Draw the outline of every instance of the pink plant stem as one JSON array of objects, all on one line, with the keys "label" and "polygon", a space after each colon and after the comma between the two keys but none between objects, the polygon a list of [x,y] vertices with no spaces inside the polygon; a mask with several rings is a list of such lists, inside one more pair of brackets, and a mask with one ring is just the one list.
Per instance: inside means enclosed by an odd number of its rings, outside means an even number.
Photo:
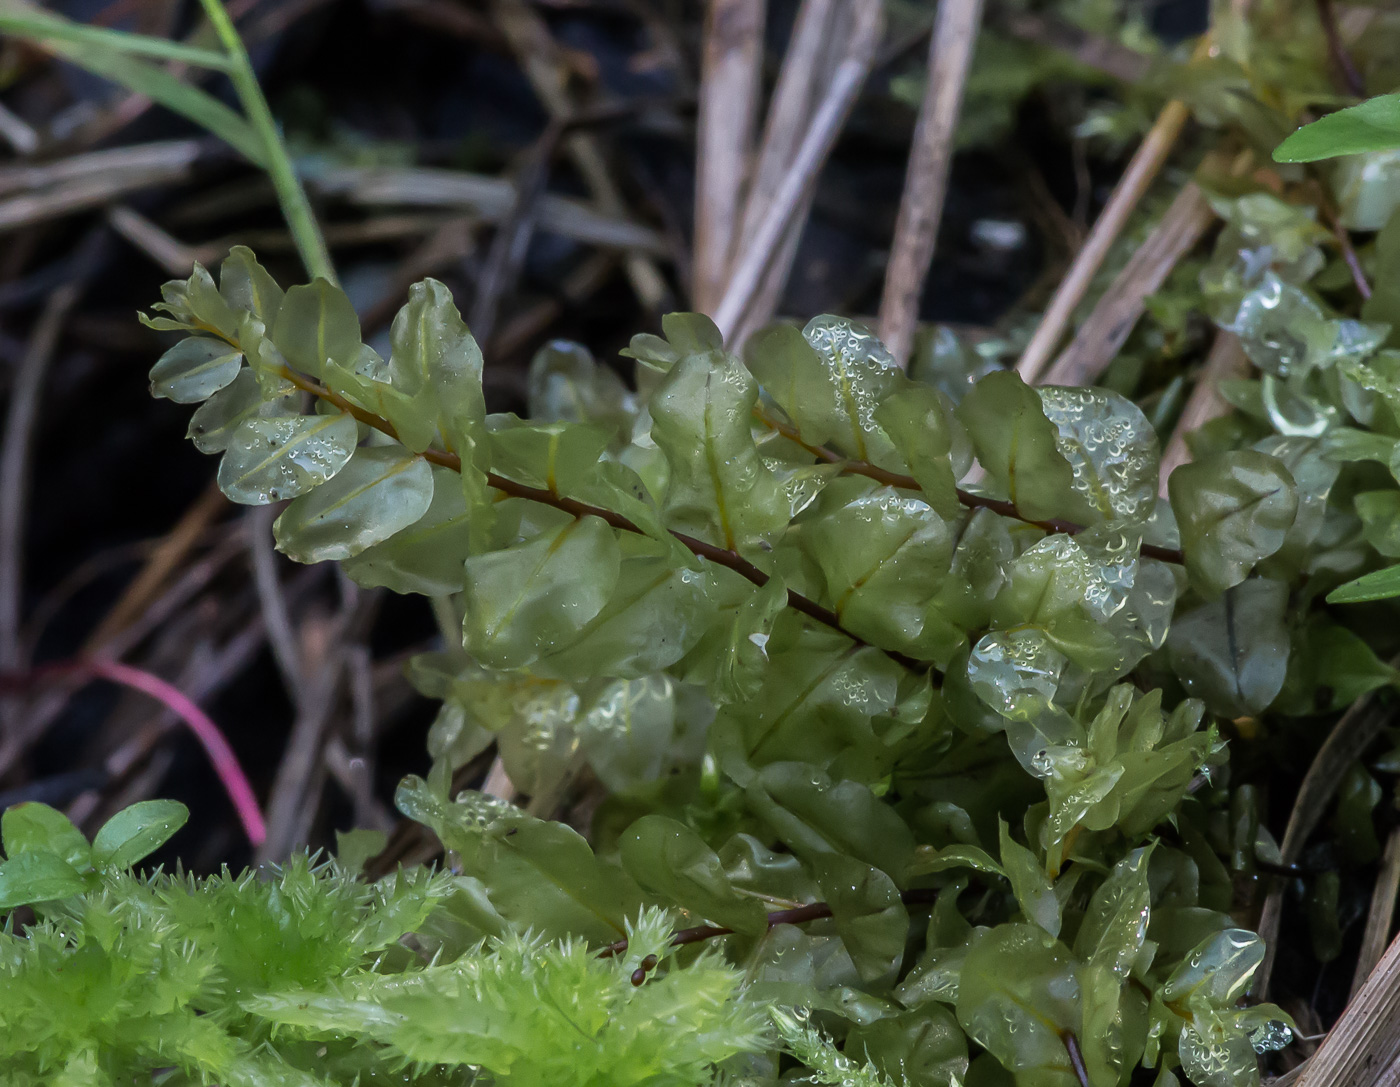
[{"label": "pink plant stem", "polygon": [[262,845],[266,838],[265,821],[254,792],[239,762],[219,727],[196,703],[175,686],[153,674],[111,659],[91,658],[78,664],[74,670],[85,671],[146,694],[160,702],[181,719],[203,746],[240,819],[248,839],[255,848]]}]

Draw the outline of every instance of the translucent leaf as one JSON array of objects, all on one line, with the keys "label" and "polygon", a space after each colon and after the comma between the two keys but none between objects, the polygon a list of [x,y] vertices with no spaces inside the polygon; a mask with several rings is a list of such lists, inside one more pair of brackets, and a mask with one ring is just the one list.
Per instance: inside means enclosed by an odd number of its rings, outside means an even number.
[{"label": "translucent leaf", "polygon": [[1041,397],[1013,371],[1000,371],[981,378],[958,406],[957,417],[970,435],[977,457],[988,477],[1024,517],[1043,519],[1072,516],[1085,521],[1093,519],[1093,508],[1087,505],[1076,486],[1073,469],[1059,449],[1059,430],[1046,416]]},{"label": "translucent leaf", "polygon": [[909,918],[896,886],[887,874],[854,858],[837,854],[819,854],[811,860],[825,900],[831,907],[835,926],[863,979],[869,983],[882,979],[891,980],[898,973],[909,931]]},{"label": "translucent leaf", "polygon": [[668,525],[730,549],[752,546],[787,523],[790,509],[777,479],[760,458],[751,433],[752,414],[759,392],[748,372],[727,356],[718,361],[706,355],[692,355],[682,360],[669,373],[651,401],[652,438],[663,451],[670,466],[670,483],[664,504]]},{"label": "translucent leaf", "polygon": [[117,813],[98,830],[92,842],[93,863],[102,868],[124,868],[132,866],[163,845],[187,822],[189,813],[183,804],[170,800],[149,800],[136,803]]},{"label": "translucent leaf", "polygon": [[87,868],[91,860],[91,849],[87,840],[64,814],[46,805],[35,802],[26,802],[7,807],[0,819],[0,831],[6,855],[12,858],[21,853],[49,853],[59,857],[79,870]]},{"label": "translucent leaf", "polygon": [[[269,399],[254,371],[244,367],[231,383],[211,396],[193,414],[186,434],[201,453],[225,452],[237,427],[246,420],[257,416],[270,417],[294,415],[293,404],[281,398]],[[294,389],[289,383],[285,389],[289,395]]]},{"label": "translucent leaf", "polygon": [[584,680],[599,676],[641,677],[671,666],[688,653],[702,636],[714,612],[709,572],[674,566],[667,557],[653,554],[629,554],[621,560],[614,588],[606,603],[575,637],[554,650],[542,653],[532,667],[538,675]]},{"label": "translucent leaf", "polygon": [[1354,500],[1356,511],[1362,521],[1365,538],[1381,555],[1392,558],[1400,557],[1400,492],[1391,489],[1358,493]]},{"label": "translucent leaf", "polygon": [[624,872],[597,859],[583,837],[564,824],[536,819],[506,803],[481,794],[462,794],[457,803],[445,803],[434,796],[420,779],[408,777],[399,785],[395,803],[404,814],[433,828],[447,847],[460,853],[462,870],[485,883],[493,907],[515,924],[555,938],[578,936],[602,945],[625,935],[624,918],[636,915],[640,903],[636,887]]},{"label": "translucent leaf", "polygon": [[924,499],[945,519],[954,519],[961,514],[962,508],[956,492],[956,483],[971,467],[971,442],[956,416],[952,402],[944,394],[920,385],[911,385],[881,401],[875,412],[875,421],[882,427],[921,488]]},{"label": "translucent leaf", "polygon": [[759,693],[769,661],[767,647],[772,635],[773,624],[787,605],[787,589],[781,577],[773,577],[756,591],[745,593],[740,604],[731,611],[724,612],[699,644],[689,664],[688,679],[693,682],[704,681],[715,701],[724,704],[752,699]]},{"label": "translucent leaf", "polygon": [[1051,881],[1030,849],[1012,840],[1005,820],[999,820],[1001,864],[1020,908],[1026,919],[1037,925],[1052,937],[1058,937],[1061,925],[1061,907]]},{"label": "translucent leaf", "polygon": [[863,1057],[896,1083],[914,1087],[962,1087],[968,1066],[967,1041],[952,1012],[937,1005],[925,1005],[916,1013],[905,1013],[856,1026],[846,1034],[845,1051]]},{"label": "translucent leaf", "polygon": [[794,852],[809,858],[817,855],[845,854],[878,868],[899,882],[912,861],[914,844],[908,825],[887,805],[878,800],[868,787],[852,781],[833,781],[829,776],[802,762],[783,762],[765,766],[747,792],[753,809]]},{"label": "translucent leaf", "polygon": [[363,587],[385,587],[396,593],[417,593],[428,596],[448,595],[461,592],[464,582],[464,563],[470,552],[474,512],[469,506],[457,473],[435,465],[431,470],[431,501],[420,518],[382,542],[369,547],[345,562],[345,573]]},{"label": "translucent leaf", "polygon": [[60,899],[81,893],[87,888],[84,879],[74,867],[60,856],[47,852],[21,852],[0,863],[0,910],[12,909],[18,906]]},{"label": "translucent leaf", "polygon": [[1145,522],[1155,509],[1158,487],[1159,448],[1156,433],[1137,405],[1112,391],[1087,388],[1043,387],[1038,390],[1045,415],[1057,429],[1057,448],[1072,469],[1075,489],[1103,521]]},{"label": "translucent leaf", "polygon": [[1212,710],[1228,717],[1258,714],[1268,707],[1281,690],[1286,675],[1290,642],[1283,620],[1289,592],[1284,583],[1263,578],[1250,580],[1176,620],[1166,644],[1174,668],[1189,694],[1203,699]]},{"label": "translucent leaf", "polygon": [[270,328],[274,325],[284,297],[284,292],[272,277],[257,261],[251,250],[244,246],[233,246],[220,267],[220,293],[232,310],[250,312]]},{"label": "translucent leaf", "polygon": [[564,340],[553,340],[535,354],[528,372],[529,417],[540,422],[557,421],[594,424],[604,428],[610,434],[614,445],[628,437],[638,410],[637,397],[629,390],[615,371],[597,363],[585,347]]},{"label": "translucent leaf", "polygon": [[278,548],[294,560],[305,563],[348,559],[417,522],[427,512],[433,495],[433,479],[430,464],[399,446],[370,446],[357,449],[348,463],[332,480],[290,503],[273,525]]},{"label": "translucent leaf", "polygon": [[657,782],[670,767],[698,759],[697,739],[703,743],[701,729],[687,729],[686,711],[689,707],[678,698],[677,684],[668,676],[660,674],[634,679],[619,679],[607,684],[589,703],[575,723],[579,744],[593,772],[612,792],[629,792]]},{"label": "translucent leaf", "polygon": [[934,627],[925,638],[925,618],[928,606],[949,568],[953,546],[951,533],[941,518],[923,501],[861,479],[849,477],[831,482],[801,524],[798,537],[804,550],[821,566],[826,582],[827,596],[845,628],[874,644],[918,654],[950,651],[957,645],[944,639],[942,627]]},{"label": "translucent leaf", "polygon": [[218,486],[232,501],[251,505],[266,504],[299,495],[331,479],[350,459],[358,439],[357,423],[350,414],[340,414],[244,419],[232,433],[218,472]]},{"label": "translucent leaf", "polygon": [[394,387],[432,410],[447,447],[467,461],[475,461],[477,468],[484,468],[484,451],[477,451],[477,437],[486,417],[486,400],[482,391],[482,352],[452,301],[452,292],[434,279],[426,279],[409,289],[409,300],[394,319],[389,335],[393,348],[388,365]]},{"label": "translucent leaf", "polygon": [[1260,369],[1278,378],[1301,377],[1316,369],[1326,368],[1338,361],[1362,362],[1384,343],[1389,329],[1383,325],[1370,325],[1350,319],[1336,320],[1327,318],[1318,304],[1302,289],[1284,281],[1274,273],[1266,273],[1260,285],[1244,297],[1233,321],[1224,327],[1238,335],[1247,355]]},{"label": "translucent leaf", "polygon": [[1400,147],[1400,93],[1374,97],[1358,105],[1336,111],[1295,131],[1274,150],[1274,159],[1280,162],[1310,162],[1342,155],[1355,154]]},{"label": "translucent leaf", "polygon": [[577,496],[598,464],[609,442],[609,433],[600,427],[568,423],[536,423],[521,421],[516,416],[491,416],[488,425],[488,441],[492,469],[512,480],[572,497]]},{"label": "translucent leaf", "polygon": [[967,665],[967,675],[973,690],[983,702],[1002,716],[1014,720],[1034,722],[1052,711],[1052,704],[1067,659],[1036,628],[1024,628],[1019,630],[994,631],[982,637],[972,649]]},{"label": "translucent leaf", "polygon": [[286,292],[271,328],[271,339],[293,367],[318,378],[327,360],[332,359],[343,365],[352,365],[360,353],[362,345],[359,322],[353,306],[344,292],[323,279],[317,279],[310,284],[294,286]]},{"label": "translucent leaf", "polygon": [[1263,960],[1265,951],[1263,942],[1255,933],[1232,927],[1209,936],[1190,952],[1164,983],[1160,992],[1164,1001],[1183,1001],[1196,997],[1218,1006],[1229,1006],[1243,996],[1257,968]]},{"label": "translucent leaf", "polygon": [[770,662],[756,698],[728,709],[740,728],[745,759],[759,765],[788,757],[792,751],[803,751],[803,757],[817,765],[826,765],[850,748],[868,752],[876,743],[870,718],[893,710],[904,669],[884,653],[871,647],[854,647],[846,636],[803,623],[787,608],[778,617],[765,648]]},{"label": "translucent leaf", "polygon": [[813,319],[800,334],[789,325],[774,325],[751,338],[746,349],[747,364],[760,383],[797,426],[805,442],[814,445],[829,445],[858,460],[887,460],[894,450],[889,438],[875,420],[875,409],[888,395],[908,382],[890,354],[865,327],[843,318],[824,316]]},{"label": "translucent leaf", "polygon": [[1207,592],[1214,594],[1241,582],[1256,563],[1279,550],[1297,514],[1298,498],[1293,477],[1278,459],[1253,450],[1237,450],[1178,467],[1169,480],[1171,502],[1180,530],[1188,572]]},{"label": "translucent leaf", "polygon": [[184,339],[163,354],[150,372],[150,389],[153,397],[166,398],[180,404],[199,403],[230,384],[241,371],[243,357],[241,352],[224,341],[207,337],[195,336]]},{"label": "translucent leaf", "polygon": [[1080,1028],[1079,986],[1076,961],[1064,947],[1033,924],[998,925],[974,942],[963,965],[957,1001],[957,1020],[971,1038],[990,1052],[1004,1068],[1016,1074],[1019,1082],[1033,1082],[1051,1087],[1079,1087],[1063,1037]]},{"label": "translucent leaf", "polygon": [[621,554],[614,530],[605,522],[592,516],[578,519],[506,549],[473,556],[466,563],[464,636],[469,650],[484,663],[497,668],[519,668],[568,643],[608,604],[619,577]]},{"label": "translucent leaf", "polygon": [[767,914],[760,900],[740,894],[730,883],[719,857],[693,830],[674,820],[660,815],[647,815],[633,824],[619,842],[623,864],[641,887],[694,914],[697,918],[752,935],[761,935],[767,931]]},{"label": "translucent leaf", "polygon": [[1101,964],[1121,980],[1126,979],[1145,942],[1150,914],[1151,890],[1148,883],[1148,864],[1152,850],[1140,847],[1116,863],[1108,876],[1094,893],[1075,940],[1075,953],[1092,966]]}]

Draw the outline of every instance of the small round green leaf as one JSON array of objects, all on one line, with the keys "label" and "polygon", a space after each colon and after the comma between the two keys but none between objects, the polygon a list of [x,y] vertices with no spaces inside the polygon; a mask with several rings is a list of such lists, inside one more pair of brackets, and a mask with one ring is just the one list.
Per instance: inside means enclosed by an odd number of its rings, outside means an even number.
[{"label": "small round green leaf", "polygon": [[188,820],[188,809],[181,803],[170,800],[147,800],[127,807],[107,821],[97,833],[93,841],[92,854],[94,863],[103,868],[125,868],[134,865],[168,841]]}]

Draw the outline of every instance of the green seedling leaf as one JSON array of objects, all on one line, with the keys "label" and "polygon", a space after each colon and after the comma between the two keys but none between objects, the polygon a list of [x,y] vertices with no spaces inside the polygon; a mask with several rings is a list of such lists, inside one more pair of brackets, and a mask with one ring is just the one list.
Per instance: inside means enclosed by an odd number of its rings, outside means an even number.
[{"label": "green seedling leaf", "polygon": [[1327,602],[1335,604],[1359,603],[1391,598],[1400,595],[1400,565],[1396,565],[1361,576],[1333,590],[1327,596]]},{"label": "green seedling leaf", "polygon": [[1274,150],[1275,161],[1288,163],[1311,162],[1339,156],[1387,150],[1400,147],[1400,93],[1372,98],[1355,106],[1339,110],[1302,127],[1290,135]]},{"label": "green seedling leaf", "polygon": [[46,805],[34,801],[8,807],[0,819],[0,833],[6,855],[12,858],[23,853],[46,853],[56,855],[79,871],[89,867],[91,862],[91,847],[83,835],[64,814]]},{"label": "green seedling leaf", "polygon": [[416,593],[428,596],[450,595],[461,591],[464,583],[464,564],[470,552],[474,511],[468,502],[458,474],[446,468],[434,466],[431,470],[431,501],[421,517],[383,541],[364,550],[346,562],[344,569],[351,578],[364,587],[385,587],[396,593]]},{"label": "green seedling leaf", "polygon": [[92,855],[95,865],[104,868],[127,868],[134,865],[164,844],[188,821],[189,812],[184,805],[172,800],[147,800],[131,805],[115,815],[102,826],[93,839]]},{"label": "green seedling leaf", "polygon": [[74,867],[60,856],[47,852],[21,852],[13,855],[0,864],[0,909],[12,909],[18,906],[61,899],[83,892],[87,888],[84,879]]}]

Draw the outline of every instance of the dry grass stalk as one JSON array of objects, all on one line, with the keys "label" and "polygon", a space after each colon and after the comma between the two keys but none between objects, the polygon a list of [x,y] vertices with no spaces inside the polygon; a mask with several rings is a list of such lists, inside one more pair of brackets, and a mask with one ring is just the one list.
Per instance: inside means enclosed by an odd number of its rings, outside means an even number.
[{"label": "dry grass stalk", "polygon": [[958,118],[982,16],[982,0],[946,0],[938,5],[929,53],[927,83],[914,136],[879,313],[880,336],[901,366],[907,365],[918,317],[919,300],[934,252],[943,209]]},{"label": "dry grass stalk", "polygon": [[853,20],[847,47],[794,157],[754,235],[743,244],[730,275],[726,291],[713,316],[720,329],[731,337],[750,307],[791,226],[816,183],[817,176],[838,135],[875,58],[883,22],[880,0],[852,0],[849,6]]},{"label": "dry grass stalk", "polygon": [[1397,1080],[1395,1065],[1400,1056],[1400,940],[1393,941],[1363,987],[1353,998],[1297,1081],[1297,1087],[1377,1087],[1382,1083],[1393,1083]]},{"label": "dry grass stalk", "polygon": [[1222,331],[1217,333],[1201,374],[1182,412],[1161,459],[1159,480],[1160,494],[1166,496],[1169,476],[1177,467],[1190,461],[1191,455],[1185,437],[1207,422],[1228,412],[1231,406],[1218,394],[1221,382],[1247,376],[1250,365],[1238,338],[1232,333]]},{"label": "dry grass stalk", "polygon": [[1088,385],[1096,381],[1117,354],[1144,311],[1147,297],[1158,290],[1181,258],[1192,249],[1216,217],[1199,187],[1193,181],[1182,188],[1159,222],[1101,298],[1072,341],[1040,378],[1045,385]]},{"label": "dry grass stalk", "polygon": [[1389,939],[1400,883],[1400,829],[1393,829],[1387,840],[1376,879],[1350,993],[1355,998],[1382,957]]},{"label": "dry grass stalk", "polygon": [[765,0],[711,0],[705,23],[696,156],[697,167],[693,251],[693,303],[702,313],[714,309],[722,296],[740,219],[743,184],[748,171],[761,86]]},{"label": "dry grass stalk", "polygon": [[[502,222],[517,204],[516,186],[509,179],[436,168],[353,167],[329,169],[315,178],[311,185],[319,195],[340,197],[361,206],[437,208],[469,212],[488,222]],[[547,193],[539,201],[537,227],[541,230],[596,245],[657,255],[666,255],[670,248],[658,233],[619,214],[602,211],[579,200]],[[327,231],[328,238],[335,239],[335,231]]]},{"label": "dry grass stalk", "polygon": [[1165,106],[1130,161],[1126,170],[1057,290],[1016,367],[1019,374],[1029,383],[1038,382],[1065,333],[1076,309],[1085,296],[1096,274],[1139,203],[1162,168],[1190,114],[1185,103],[1175,99]]}]

